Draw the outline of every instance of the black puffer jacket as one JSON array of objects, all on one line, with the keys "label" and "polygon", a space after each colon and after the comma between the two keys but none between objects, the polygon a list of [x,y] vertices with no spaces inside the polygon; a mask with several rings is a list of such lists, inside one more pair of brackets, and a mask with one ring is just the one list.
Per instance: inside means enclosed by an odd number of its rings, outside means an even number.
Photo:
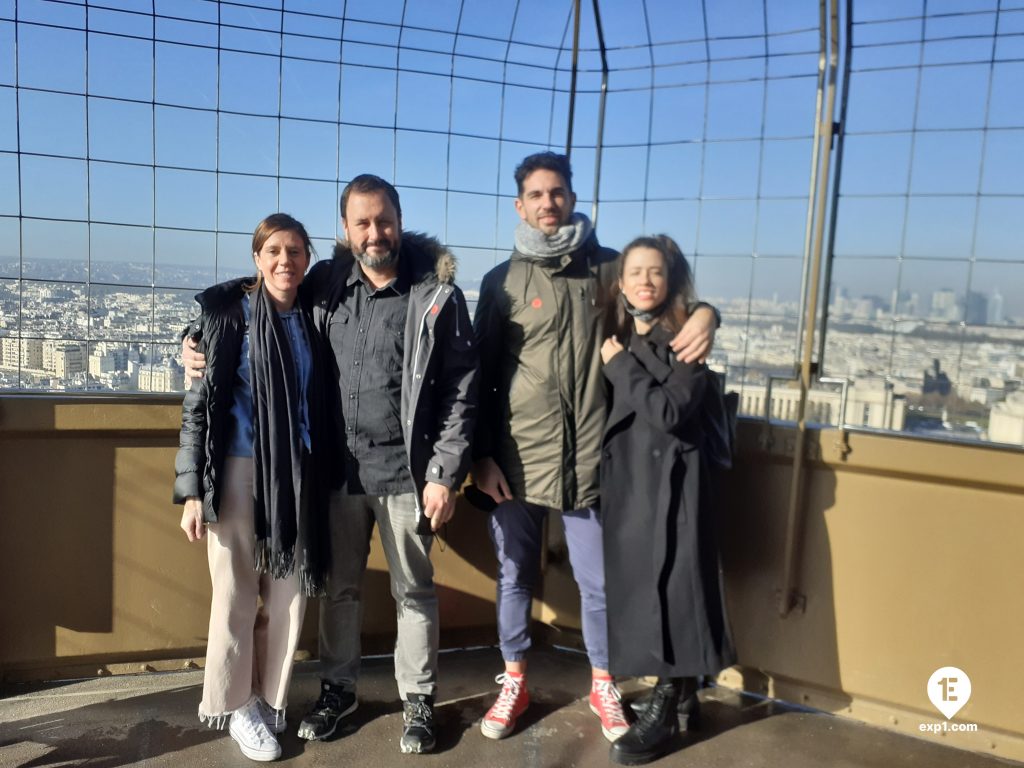
[{"label": "black puffer jacket", "polygon": [[242,278],[212,286],[195,296],[202,310],[201,316],[190,324],[186,334],[198,341],[198,351],[206,355],[206,376],[193,380],[184,398],[182,424],[175,464],[174,503],[181,504],[189,497],[201,497],[204,521],[217,523],[220,498],[220,479],[226,454],[233,399],[232,389],[240,358],[242,343],[246,328],[242,303],[245,285],[252,278]]}]

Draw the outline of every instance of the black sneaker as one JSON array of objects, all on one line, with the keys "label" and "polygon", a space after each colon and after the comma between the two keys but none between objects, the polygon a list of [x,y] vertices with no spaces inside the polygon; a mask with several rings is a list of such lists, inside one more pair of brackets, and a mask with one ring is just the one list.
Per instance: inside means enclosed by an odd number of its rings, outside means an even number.
[{"label": "black sneaker", "polygon": [[346,690],[341,686],[325,681],[321,681],[321,694],[311,711],[304,717],[298,729],[298,738],[315,741],[327,739],[334,733],[340,721],[345,717],[355,711],[358,705],[355,693]]},{"label": "black sneaker", "polygon": [[409,693],[407,697],[407,702],[403,702],[404,714],[404,728],[400,743],[401,752],[405,754],[414,753],[423,753],[432,751],[436,744],[434,732],[433,697],[425,694]]}]

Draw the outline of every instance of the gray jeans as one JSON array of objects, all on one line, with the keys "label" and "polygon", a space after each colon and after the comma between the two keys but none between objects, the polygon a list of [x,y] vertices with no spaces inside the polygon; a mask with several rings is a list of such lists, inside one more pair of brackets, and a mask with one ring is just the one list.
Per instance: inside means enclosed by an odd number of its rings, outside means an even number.
[{"label": "gray jeans", "polygon": [[435,695],[439,638],[438,606],[433,581],[433,568],[429,555],[433,536],[419,536],[415,531],[419,515],[413,493],[385,496],[353,495],[337,492],[331,498],[332,570],[325,597],[320,600],[319,652],[322,678],[354,692],[360,668],[362,611],[361,587],[369,552],[373,524],[377,523],[390,576],[391,590],[397,608],[397,635],[395,649],[395,675],[402,700],[410,693]]}]

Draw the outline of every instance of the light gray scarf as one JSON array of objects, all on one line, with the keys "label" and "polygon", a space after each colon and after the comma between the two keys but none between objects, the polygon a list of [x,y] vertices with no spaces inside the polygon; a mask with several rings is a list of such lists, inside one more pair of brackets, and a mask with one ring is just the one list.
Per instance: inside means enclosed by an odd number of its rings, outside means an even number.
[{"label": "light gray scarf", "polygon": [[662,315],[668,307],[669,303],[668,299],[660,305],[648,311],[639,309],[630,303],[624,294],[620,292],[619,297],[627,313],[632,317],[649,324]]},{"label": "light gray scarf", "polygon": [[561,226],[553,235],[548,235],[523,221],[518,224],[515,231],[515,243],[516,251],[523,256],[533,260],[556,258],[575,252],[590,236],[593,230],[592,223],[586,215],[578,213],[573,213],[568,224]]}]

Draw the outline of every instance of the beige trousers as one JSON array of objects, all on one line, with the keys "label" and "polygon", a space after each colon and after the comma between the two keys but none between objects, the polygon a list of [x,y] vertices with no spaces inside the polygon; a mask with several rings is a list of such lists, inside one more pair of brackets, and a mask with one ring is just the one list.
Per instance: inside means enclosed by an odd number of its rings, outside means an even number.
[{"label": "beige trousers", "polygon": [[208,558],[212,584],[212,598],[202,702],[199,709],[200,719],[214,727],[224,727],[231,712],[244,706],[255,693],[276,709],[284,709],[305,608],[305,597],[301,592],[297,572],[285,579],[274,579],[268,574],[257,574],[254,567],[253,470],[252,458],[230,457],[225,460],[218,522],[208,525],[207,538]]}]

